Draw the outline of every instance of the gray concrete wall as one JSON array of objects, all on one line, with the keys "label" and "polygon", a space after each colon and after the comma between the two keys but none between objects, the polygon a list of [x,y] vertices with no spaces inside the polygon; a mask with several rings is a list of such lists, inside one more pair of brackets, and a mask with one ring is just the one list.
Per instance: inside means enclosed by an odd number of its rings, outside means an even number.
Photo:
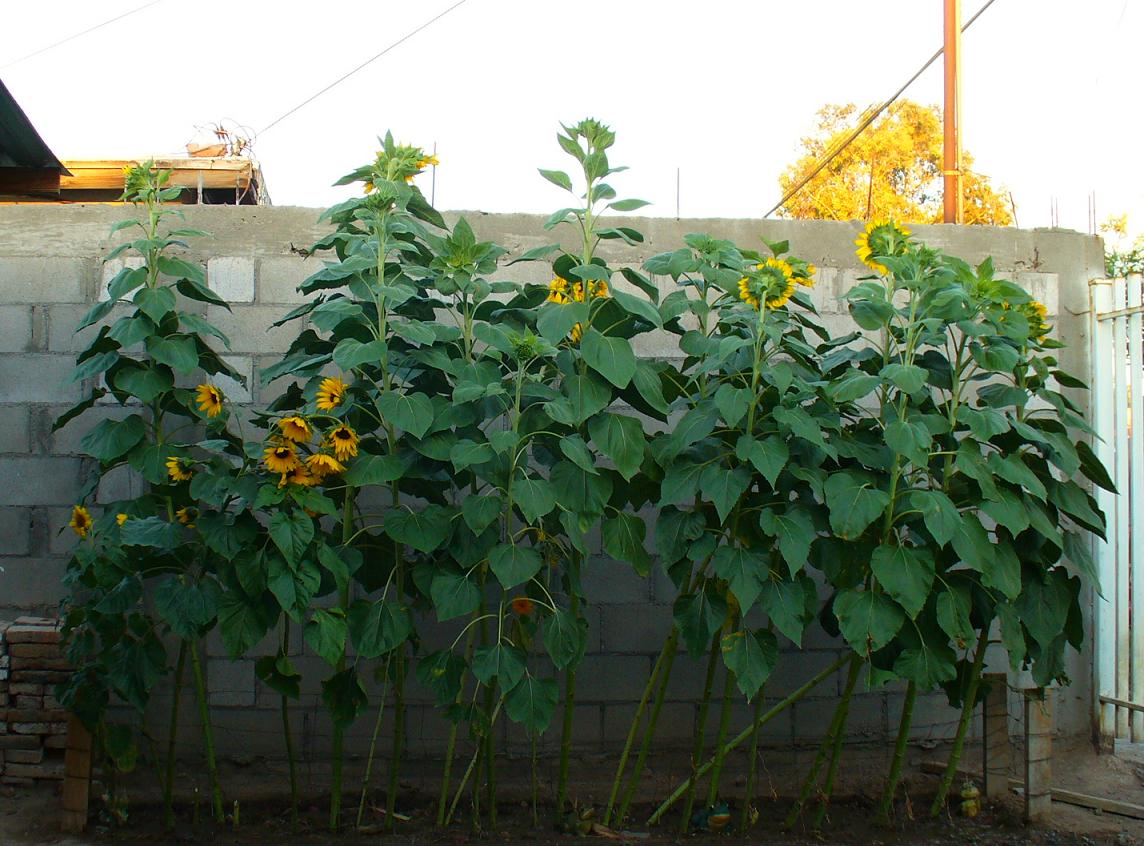
[{"label": "gray concrete wall", "polygon": [[[73,327],[118,268],[100,259],[119,239],[108,235],[111,224],[132,214],[122,206],[0,206],[0,569],[0,619],[27,612],[52,612],[62,593],[61,579],[74,537],[65,526],[86,465],[77,445],[96,413],[53,434],[51,421],[81,395],[81,385],[68,382],[76,352],[84,347],[92,330],[76,335]],[[231,363],[251,380],[248,390],[224,384],[229,397],[259,404],[277,389],[258,385],[257,369],[279,358],[297,329],[272,329],[269,324],[302,300],[295,286],[320,266],[317,258],[305,259],[292,249],[307,247],[326,230],[316,224],[319,211],[300,207],[185,207],[187,225],[211,232],[211,239],[196,239],[188,257],[205,265],[209,285],[232,304],[232,313],[208,307],[208,316],[232,338]],[[596,557],[588,568],[591,635],[577,694],[577,740],[584,750],[616,750],[671,618],[672,587],[664,576],[636,579],[627,568]],[[988,256],[1047,306],[1059,338],[1070,345],[1062,356],[1065,369],[1088,378],[1088,280],[1102,275],[1102,246],[1099,239],[1068,231],[917,226],[917,236],[975,264]],[[758,248],[761,238],[790,241],[793,252],[820,267],[813,295],[828,328],[839,335],[853,326],[840,299],[863,272],[853,252],[860,224],[794,221],[641,219],[626,221],[647,235],[640,247],[605,244],[610,260],[636,265],[653,254],[681,246],[684,233],[705,232]],[[218,644],[211,644],[210,679],[223,750],[279,754],[277,695],[257,684],[251,660],[225,662]],[[821,736],[842,682],[836,678],[766,727],[765,742],[787,746]],[[692,739],[702,671],[681,655],[660,724],[663,741],[681,746]],[[900,689],[862,692],[851,707],[850,738],[883,745],[893,738],[900,709]],[[766,695],[782,696],[840,655],[841,644],[812,629],[801,652],[787,648]],[[543,232],[541,216],[466,214],[480,238],[495,240],[515,254],[559,238],[561,233]],[[1091,639],[1082,655],[1071,658],[1072,687],[1057,694],[1057,727],[1066,734],[1089,732]],[[304,750],[322,750],[328,730],[316,685],[324,670],[296,639],[297,660],[308,681],[303,700],[294,710]],[[440,750],[447,730],[424,691],[413,690],[409,732],[413,751]],[[956,716],[937,693],[920,697],[914,719],[914,738],[923,741],[951,736]],[[506,267],[503,277],[546,283],[550,275],[541,264]],[[643,354],[677,356],[671,337],[645,341]],[[106,480],[104,496],[122,496],[131,479]],[[365,743],[373,717],[359,721],[351,735]],[[194,708],[182,709],[191,732]],[[742,726],[748,717],[744,706],[734,722]],[[671,279],[656,280],[666,292]]]}]

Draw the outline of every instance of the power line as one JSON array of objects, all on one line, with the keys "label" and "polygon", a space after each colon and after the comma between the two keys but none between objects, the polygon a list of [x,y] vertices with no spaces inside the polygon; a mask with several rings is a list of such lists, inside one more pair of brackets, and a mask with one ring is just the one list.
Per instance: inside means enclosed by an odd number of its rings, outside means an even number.
[{"label": "power line", "polygon": [[163,0],[152,0],[152,1],[77,33],[29,53],[1,66],[0,70],[3,70],[88,34],[157,4]]},{"label": "power line", "polygon": [[[876,109],[869,111],[852,132],[841,143],[836,145],[813,170],[785,194],[780,201],[763,215],[764,220],[784,205],[826,167],[848,146],[883,112],[943,54],[944,47],[937,50],[890,98],[880,104]],[[960,29],[964,33],[996,0],[988,0]]]},{"label": "power line", "polygon": [[344,81],[395,48],[465,3],[468,0],[460,0],[419,26],[354,68],[272,121],[256,134],[257,137]]}]

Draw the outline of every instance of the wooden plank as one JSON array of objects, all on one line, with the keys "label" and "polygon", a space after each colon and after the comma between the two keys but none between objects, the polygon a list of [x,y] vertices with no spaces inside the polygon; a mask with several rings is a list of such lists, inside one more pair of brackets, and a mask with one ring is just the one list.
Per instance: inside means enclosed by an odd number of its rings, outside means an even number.
[{"label": "wooden plank", "polygon": [[983,704],[984,764],[984,794],[988,799],[1003,795],[1008,791],[1008,781],[1012,758],[1008,722],[1008,696],[1007,675],[1003,673],[991,673],[983,675],[983,681],[989,685],[989,691]]},{"label": "wooden plank", "polygon": [[[1144,806],[1132,803],[1095,796],[1058,788],[1052,788],[1052,800],[1072,805],[1133,818],[1144,820]],[[946,766],[945,762],[931,760],[922,762],[921,767],[922,771],[936,775],[943,774]],[[1019,779],[1009,778],[1008,785],[1011,790],[1024,793],[1024,782]],[[957,774],[972,778],[977,774],[969,768],[959,766]]]},{"label": "wooden plank", "polygon": [[33,192],[40,193],[54,193],[58,191],[61,177],[58,171],[41,169],[6,167],[0,167],[0,194],[24,194]]},{"label": "wooden plank", "polygon": [[1144,705],[1113,697],[1105,696],[1100,696],[1099,701],[1103,704],[1114,706],[1132,711],[1144,713]]}]

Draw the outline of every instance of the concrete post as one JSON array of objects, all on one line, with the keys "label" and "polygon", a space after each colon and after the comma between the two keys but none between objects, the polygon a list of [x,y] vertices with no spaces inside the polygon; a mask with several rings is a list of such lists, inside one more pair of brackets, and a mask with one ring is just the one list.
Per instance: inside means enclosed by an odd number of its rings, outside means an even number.
[{"label": "concrete post", "polygon": [[1044,687],[1024,691],[1025,751],[1025,820],[1031,822],[1046,822],[1051,818],[1052,758],[1052,700],[1046,696]]},{"label": "concrete post", "polygon": [[1006,795],[1009,788],[1008,782],[1011,766],[1011,751],[1008,722],[1008,698],[1007,675],[1003,673],[988,673],[983,676],[983,682],[989,686],[989,691],[983,703],[984,765],[984,796],[990,800]]}]

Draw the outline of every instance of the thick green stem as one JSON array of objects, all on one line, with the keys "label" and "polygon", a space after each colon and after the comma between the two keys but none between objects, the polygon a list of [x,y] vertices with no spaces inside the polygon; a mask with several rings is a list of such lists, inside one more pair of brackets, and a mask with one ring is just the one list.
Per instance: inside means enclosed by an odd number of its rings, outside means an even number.
[{"label": "thick green stem", "polygon": [[[336,833],[339,829],[342,797],[344,749],[344,737],[345,725],[335,718],[333,724],[332,749],[332,779],[330,803],[329,830]],[[342,521],[342,545],[348,544],[353,536],[355,489],[351,486],[347,486],[344,497]],[[349,586],[347,582],[339,592],[339,606],[344,613],[350,605]],[[339,673],[345,670],[346,660],[344,644],[336,665],[336,671]]]},{"label": "thick green stem", "polygon": [[386,697],[385,687],[388,681],[388,661],[382,674],[382,687],[379,698],[379,703],[370,742],[365,772],[363,778],[361,791],[355,825],[357,829],[361,827],[371,779],[377,741],[382,724]]},{"label": "thick green stem", "polygon": [[[564,705],[556,799],[556,815],[562,814],[567,800],[567,795],[574,717],[576,672],[574,666],[569,666],[565,673]],[[576,588],[579,584],[579,553],[574,551],[570,566],[576,569],[575,578],[569,579],[570,612],[575,619],[579,616],[579,597]]]},{"label": "thick green stem", "polygon": [[199,655],[197,642],[191,642],[189,646],[195,690],[202,729],[204,746],[212,796],[212,807],[216,821],[221,824],[225,819],[222,795],[215,753],[213,733],[209,712],[206,683]]},{"label": "thick green stem", "polygon": [[821,828],[831,797],[841,758],[843,741],[845,736],[845,729],[851,699],[861,666],[861,663],[856,656],[852,661],[843,698],[844,711],[837,730],[834,735],[827,773],[820,795],[819,802],[812,824],[813,828],[817,829]]},{"label": "thick green stem", "polygon": [[981,630],[955,736],[949,759],[936,795],[930,809],[930,817],[937,817],[944,807],[950,789],[956,775],[969,725],[975,708],[988,641],[990,623],[986,623]]},{"label": "thick green stem", "polygon": [[174,829],[175,821],[173,807],[173,797],[176,761],[176,746],[180,705],[182,693],[187,649],[187,641],[180,639],[180,643],[175,672],[173,698],[170,715],[167,740],[166,770],[163,785],[164,815],[164,825],[169,830]]},{"label": "thick green stem", "polygon": [[401,759],[403,754],[405,726],[404,684],[406,669],[406,654],[405,645],[401,644],[397,651],[394,685],[394,724],[387,803],[387,814],[385,823],[387,831],[392,831],[396,820],[396,807],[399,784]]},{"label": "thick green stem", "polygon": [[756,695],[754,706],[748,774],[741,811],[740,824],[740,831],[744,833],[752,826],[752,808],[756,793],[758,764],[759,720],[762,704],[764,700],[763,689],[759,689]]},{"label": "thick green stem", "polygon": [[709,708],[715,672],[719,655],[720,632],[716,632],[712,639],[712,643],[709,651],[703,696],[701,701],[696,730],[696,736],[691,761],[691,773],[680,828],[680,834],[686,834],[689,829],[694,803],[698,771],[703,755],[707,716]]},{"label": "thick green stem", "polygon": [[677,652],[679,632],[674,626],[667,642],[665,663],[661,670],[659,686],[634,769],[629,780],[620,809],[615,819],[617,824],[622,823],[626,818],[640,781],[654,738],[658,720],[664,704],[674,662]]},{"label": "thick green stem", "polygon": [[888,780],[875,817],[876,822],[882,825],[888,824],[895,794],[902,772],[912,719],[913,710],[917,695],[916,682],[910,681],[903,702],[901,719],[895,749]]},{"label": "thick green stem", "polygon": [[[848,656],[844,656],[820,672],[759,717],[752,726],[744,730],[724,746],[724,754],[729,753],[743,743],[760,727],[765,724],[800,700],[850,660]],[[648,825],[654,825],[691,787],[695,780],[706,774],[714,764],[712,759],[706,763],[692,776],[676,787],[674,791],[660,805],[648,819]]]},{"label": "thick green stem", "polygon": [[724,746],[729,728],[731,715],[731,707],[735,691],[735,673],[727,668],[722,696],[720,719],[717,732],[715,752],[707,796],[707,807],[713,806],[718,799],[721,776],[725,760]]},{"label": "thick green stem", "polygon": [[[298,806],[299,800],[297,763],[292,730],[290,725],[288,707],[288,698],[284,693],[280,698],[280,710],[289,771],[291,805],[290,814],[292,826],[296,827],[298,822]],[[289,652],[290,626],[289,617],[284,615],[281,646],[281,653],[286,656]]]},{"label": "thick green stem", "polygon": [[[485,750],[484,761],[486,784],[486,792],[487,818],[490,829],[495,829],[497,822],[496,773],[496,751],[495,736],[490,725],[490,729],[484,737]],[[486,712],[490,712],[496,699],[495,690],[496,686],[495,682],[487,686],[486,693],[485,706]]]},{"label": "thick green stem", "polygon": [[[458,722],[452,721],[449,733],[446,755],[439,796],[437,819],[437,826],[442,828],[446,825],[449,791],[452,769],[455,760],[457,736],[459,729]],[[473,613],[466,637],[465,662],[466,667],[471,663],[476,627],[471,624],[477,612]],[[461,684],[453,703],[458,705],[463,701],[464,693],[464,679]]]},{"label": "thick green stem", "polygon": [[849,699],[861,664],[858,656],[852,655],[847,659],[850,663],[844,694],[837,704],[827,731],[821,742],[817,753],[796,800],[784,822],[784,828],[790,829],[800,817],[806,802],[817,784],[821,768],[836,739],[842,735],[848,710]]},{"label": "thick green stem", "polygon": [[602,822],[606,826],[611,824],[612,813],[619,795],[628,758],[641,722],[644,711],[654,689],[668,652],[669,646],[677,635],[673,626],[672,632],[665,641],[643,691],[635,713],[632,719],[622,752],[617,767],[608,801]]},{"label": "thick green stem", "polygon": [[[458,803],[465,790],[466,786],[476,767],[481,753],[482,745],[478,743],[468,766],[463,776],[449,808],[445,823],[447,825],[451,822]],[[501,705],[499,701],[490,718],[489,725],[489,732],[493,730]]]},{"label": "thick green stem", "polygon": [[531,788],[531,806],[533,826],[539,828],[538,802],[539,796],[538,753],[538,736],[536,732],[532,732],[530,740],[530,766]]}]

